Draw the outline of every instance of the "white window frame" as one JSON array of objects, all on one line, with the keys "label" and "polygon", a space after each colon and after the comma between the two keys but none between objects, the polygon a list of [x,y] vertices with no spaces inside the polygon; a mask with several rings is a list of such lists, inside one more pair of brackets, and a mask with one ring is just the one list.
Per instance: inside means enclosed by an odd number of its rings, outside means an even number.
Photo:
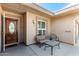
[{"label": "white window frame", "polygon": [[[39,34],[39,30],[41,30],[42,32],[42,35],[44,35],[46,34],[46,22],[45,20],[41,20],[41,18],[38,20],[37,21],[37,36]],[[42,22],[45,22],[45,28],[43,28],[39,28],[39,26],[38,22],[41,22],[41,27],[42,27]],[[45,29],[45,34],[44,34],[43,30],[44,31]]]}]

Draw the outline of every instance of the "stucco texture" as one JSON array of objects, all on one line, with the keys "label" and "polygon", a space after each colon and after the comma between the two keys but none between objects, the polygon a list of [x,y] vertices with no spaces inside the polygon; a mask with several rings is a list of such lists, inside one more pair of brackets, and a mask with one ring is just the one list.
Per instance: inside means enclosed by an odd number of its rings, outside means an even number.
[{"label": "stucco texture", "polygon": [[65,42],[71,44],[75,44],[75,23],[76,17],[79,15],[77,14],[68,14],[70,15],[61,16],[63,17],[52,18],[52,33],[54,33],[58,35],[60,40],[60,41]]}]

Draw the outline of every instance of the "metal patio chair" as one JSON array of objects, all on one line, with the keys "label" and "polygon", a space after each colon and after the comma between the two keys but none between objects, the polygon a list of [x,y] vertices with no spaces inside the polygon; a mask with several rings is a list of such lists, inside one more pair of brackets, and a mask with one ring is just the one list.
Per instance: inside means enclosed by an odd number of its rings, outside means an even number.
[{"label": "metal patio chair", "polygon": [[51,34],[50,36],[50,40],[46,42],[45,41],[45,46],[44,50],[46,50],[46,47],[50,47],[51,49],[51,55],[53,55],[53,49],[56,45],[57,46],[60,48],[60,44],[59,37],[55,34]]},{"label": "metal patio chair", "polygon": [[57,45],[60,49],[60,43],[59,38],[56,34],[52,33],[50,36],[50,40],[55,43],[56,41],[56,47]]},{"label": "metal patio chair", "polygon": [[44,43],[48,40],[46,36],[44,35],[36,35],[35,38],[36,46],[37,44],[40,48],[46,44]]}]

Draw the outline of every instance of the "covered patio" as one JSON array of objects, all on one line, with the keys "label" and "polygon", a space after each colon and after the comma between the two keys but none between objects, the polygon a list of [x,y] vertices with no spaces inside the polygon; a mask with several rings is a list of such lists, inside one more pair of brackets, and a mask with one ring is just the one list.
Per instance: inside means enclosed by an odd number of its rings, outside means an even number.
[{"label": "covered patio", "polygon": [[[51,54],[50,55],[51,51],[50,53],[50,47],[45,49],[47,50],[45,52],[44,47],[39,48],[39,47],[34,44],[35,42],[35,36],[38,35],[49,35],[53,33],[55,33],[59,38],[60,43],[61,41],[60,46],[60,50],[58,47],[54,47],[54,54],[52,55],[59,56],[64,56],[75,55],[79,55],[79,45],[77,45],[76,40],[76,34],[78,34],[79,31],[76,33],[76,27],[77,26],[74,26],[79,24],[79,22],[77,17],[79,13],[76,13],[79,12],[79,10],[78,9],[71,10],[71,9],[67,12],[57,15],[55,15],[49,11],[39,7],[40,6],[38,6],[34,4],[2,4],[0,5],[1,9],[1,12],[0,17],[1,15],[1,20],[0,20],[2,23],[0,25],[1,26],[0,33],[1,33],[0,38],[0,52],[4,51],[2,52],[4,53],[0,53],[1,56],[10,56],[8,55],[15,56],[13,55],[18,56],[50,56]],[[11,23],[13,27],[13,33],[10,32],[9,25],[10,25],[9,22],[5,21],[8,20],[5,18],[8,18],[10,22],[12,20],[17,20],[16,25],[13,21],[13,23]],[[6,34],[9,33],[10,35],[9,37],[7,34],[7,41],[6,38]],[[74,12],[74,13],[69,12],[71,11]],[[13,36],[12,34],[17,34]],[[11,46],[12,47],[7,47],[7,46]],[[10,43],[6,43],[6,41],[8,42]],[[66,42],[64,43],[61,42]],[[13,46],[10,45],[15,45]],[[76,12],[74,11],[76,10]],[[76,24],[77,22],[78,24]],[[7,27],[6,25],[7,23]],[[15,25],[17,26],[14,26]],[[15,32],[17,33],[14,33]],[[12,41],[13,40],[15,41]],[[21,44],[22,43],[24,44]],[[67,43],[69,44],[66,44]]]}]

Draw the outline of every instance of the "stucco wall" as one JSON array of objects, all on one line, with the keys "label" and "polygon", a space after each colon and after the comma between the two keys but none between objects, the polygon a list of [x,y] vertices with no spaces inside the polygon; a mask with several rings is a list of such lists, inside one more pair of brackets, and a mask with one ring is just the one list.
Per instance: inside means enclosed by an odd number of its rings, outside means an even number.
[{"label": "stucco wall", "polygon": [[[48,25],[48,34],[50,34],[50,18],[44,17],[45,16],[40,16],[36,14],[29,12],[27,12],[27,42],[26,40],[27,45],[34,43],[35,43],[34,36],[35,38],[36,32],[36,23],[37,17],[43,18],[44,19],[48,22],[47,27]],[[34,25],[33,23],[34,20]]]},{"label": "stucco wall", "polygon": [[27,13],[24,13],[23,16],[23,40],[26,45],[26,43],[27,39],[26,41],[27,35],[25,34],[27,34],[26,30],[27,32],[26,28],[27,30],[26,26],[27,27],[26,21],[27,19]]},{"label": "stucco wall", "polygon": [[72,44],[74,44],[74,36],[75,38],[74,33],[75,35],[74,31],[75,27],[74,25],[75,17],[78,15],[72,14],[68,15],[62,17],[52,18],[52,33],[54,33],[58,35],[60,40],[60,41]]}]

